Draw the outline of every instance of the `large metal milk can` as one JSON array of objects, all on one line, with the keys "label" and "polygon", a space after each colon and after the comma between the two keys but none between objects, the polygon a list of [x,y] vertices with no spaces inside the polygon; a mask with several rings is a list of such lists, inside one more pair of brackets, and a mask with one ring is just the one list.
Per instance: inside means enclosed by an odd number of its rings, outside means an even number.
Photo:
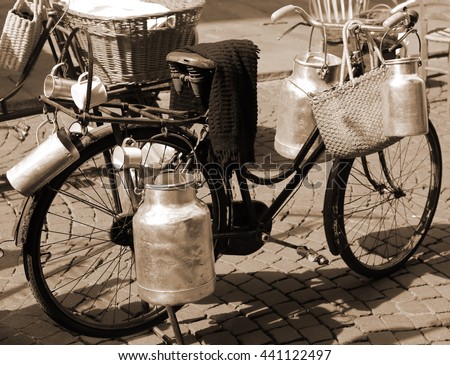
[{"label": "large metal milk can", "polygon": [[195,180],[193,175],[181,173],[169,172],[158,175],[153,184],[146,184],[143,202],[139,207],[133,219],[133,234],[137,273],[138,291],[141,298],[149,303],[169,306],[189,303],[197,301],[213,293],[215,285],[215,263],[213,249],[211,221],[209,210],[206,204],[196,198]]},{"label": "large metal milk can", "polygon": [[428,132],[428,118],[426,92],[426,88],[424,80],[418,75],[418,68],[420,64],[420,59],[411,57],[391,60],[386,60],[385,63],[388,68],[388,75],[382,86],[383,120],[383,131],[386,136],[394,136],[401,137],[425,134]]},{"label": "large metal milk can", "polygon": [[294,60],[294,65],[293,72],[288,78],[284,79],[281,87],[275,141],[275,150],[285,158],[294,159],[298,153],[316,125],[308,94],[328,89],[339,82],[341,59],[334,55],[317,52],[312,52],[308,51],[297,55]]}]

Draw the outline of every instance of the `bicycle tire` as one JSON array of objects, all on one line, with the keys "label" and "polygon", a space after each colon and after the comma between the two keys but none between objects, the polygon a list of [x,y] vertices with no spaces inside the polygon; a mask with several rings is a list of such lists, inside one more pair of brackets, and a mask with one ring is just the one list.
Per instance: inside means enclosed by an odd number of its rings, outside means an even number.
[{"label": "bicycle tire", "polygon": [[[116,144],[111,127],[99,127],[79,141],[81,158],[56,177],[30,200],[25,208],[19,238],[23,245],[25,271],[32,291],[39,305],[49,317],[61,326],[80,335],[104,338],[119,337],[146,331],[166,319],[167,314],[164,307],[152,307],[138,298],[132,244],[129,237],[131,217],[125,210],[118,215],[112,208],[112,201],[108,194],[102,159],[104,151],[110,151]],[[161,130],[136,126],[126,130],[136,140],[148,141],[153,136],[153,141],[173,149],[172,153],[187,153],[189,148],[181,139],[172,137],[154,137]],[[213,231],[220,230],[225,216],[222,191],[219,185],[212,189],[207,186],[199,190],[210,203]],[[203,176],[210,179],[208,167],[203,167]]]},{"label": "bicycle tire", "polygon": [[431,225],[437,206],[440,192],[442,172],[442,161],[440,145],[436,131],[430,121],[428,135],[408,137],[379,153],[353,160],[337,160],[333,163],[324,200],[324,225],[326,237],[332,252],[340,255],[349,268],[365,277],[380,277],[385,276],[397,270],[405,264],[422,243]]}]

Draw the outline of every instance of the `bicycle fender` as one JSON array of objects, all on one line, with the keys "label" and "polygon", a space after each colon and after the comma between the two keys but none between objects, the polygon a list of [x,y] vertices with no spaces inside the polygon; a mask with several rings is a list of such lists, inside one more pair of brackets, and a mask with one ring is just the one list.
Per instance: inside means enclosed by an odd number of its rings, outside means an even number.
[{"label": "bicycle fender", "polygon": [[27,206],[28,202],[31,198],[32,197],[27,197],[22,200],[20,207],[13,226],[12,233],[13,240],[15,241],[16,247],[19,243],[18,241],[19,229],[23,220],[26,204]]}]

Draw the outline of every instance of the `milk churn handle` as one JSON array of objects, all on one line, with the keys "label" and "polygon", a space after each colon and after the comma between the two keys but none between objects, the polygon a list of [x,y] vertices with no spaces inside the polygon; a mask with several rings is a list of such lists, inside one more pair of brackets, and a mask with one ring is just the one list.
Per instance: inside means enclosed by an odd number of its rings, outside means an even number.
[{"label": "milk churn handle", "polygon": [[[419,55],[421,55],[422,48],[422,44],[421,39],[417,31],[417,29],[413,28],[409,28],[397,41],[394,45],[389,48],[388,51],[391,52],[399,45],[412,33],[416,34],[418,40],[419,50]],[[388,34],[392,31],[397,29],[397,27],[395,26],[391,28],[386,32],[385,32],[381,40],[380,45],[380,49],[383,49],[383,44]],[[419,64],[421,65],[422,61],[421,62],[421,58]]]},{"label": "milk churn handle", "polygon": [[[328,45],[327,40],[326,27],[324,26],[320,29],[322,29],[323,43],[323,48],[322,50],[324,54],[324,63],[321,68],[317,70],[319,77],[323,80],[326,76],[329,70],[329,66],[327,62],[328,57]],[[316,27],[312,26],[311,33],[310,31],[309,43],[307,53],[311,52],[312,39],[314,30]]]},{"label": "milk churn handle", "polygon": [[[163,133],[154,136],[149,140],[150,142],[154,139],[157,139],[156,140],[161,137],[165,137],[165,138],[169,135],[172,137],[178,138],[188,146],[192,153],[193,158],[194,162],[194,173],[193,173],[195,181],[197,187],[200,186],[201,181],[200,172],[201,171],[200,162],[198,158],[195,149],[196,151],[196,145],[194,148],[194,145],[186,138],[179,135],[180,134],[172,133],[166,129]],[[182,172],[186,172],[186,168],[182,170]]]}]

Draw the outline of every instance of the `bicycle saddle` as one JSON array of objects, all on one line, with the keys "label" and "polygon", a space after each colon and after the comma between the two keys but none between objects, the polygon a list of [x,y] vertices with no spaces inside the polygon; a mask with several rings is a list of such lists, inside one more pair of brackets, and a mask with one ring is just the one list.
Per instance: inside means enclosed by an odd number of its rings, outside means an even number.
[{"label": "bicycle saddle", "polygon": [[178,51],[174,51],[169,53],[166,58],[168,62],[180,63],[185,65],[203,69],[215,69],[215,64],[213,60],[204,57],[196,53]]}]

